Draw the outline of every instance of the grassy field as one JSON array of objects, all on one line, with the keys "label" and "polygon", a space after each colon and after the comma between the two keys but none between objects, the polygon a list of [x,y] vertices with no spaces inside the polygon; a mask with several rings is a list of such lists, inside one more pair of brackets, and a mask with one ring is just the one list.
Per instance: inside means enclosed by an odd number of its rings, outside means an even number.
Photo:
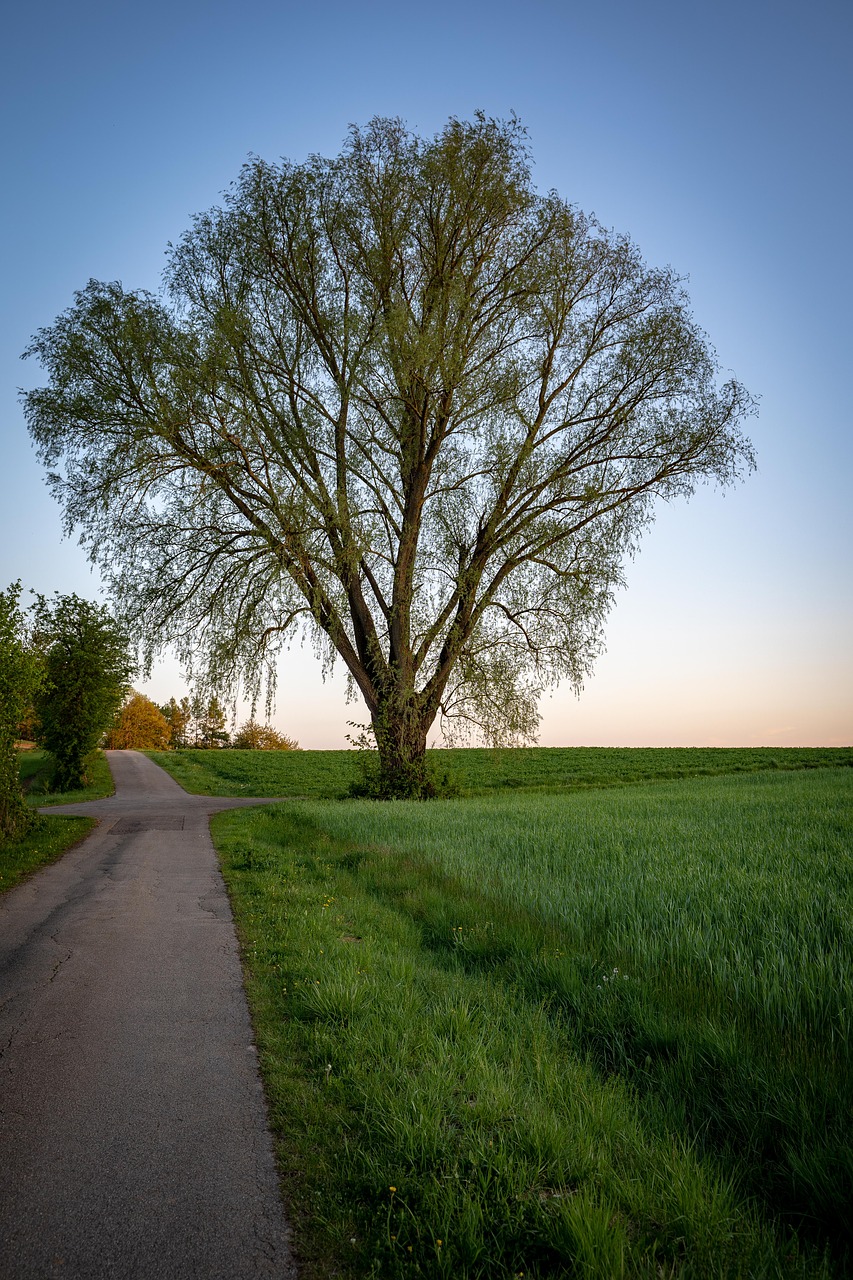
[{"label": "grassy field", "polygon": [[853,1233],[853,1073],[849,1023],[853,982],[853,775],[849,768],[803,769],[772,771],[582,791],[598,765],[563,771],[573,780],[561,794],[507,793],[428,804],[298,801],[281,808],[223,813],[212,821],[243,941],[248,987],[305,1280],[323,1277],[613,1277],[832,1276],[848,1274]]},{"label": "grassy field", "polygon": [[[447,774],[464,795],[488,795],[502,792],[572,790],[612,785],[766,770],[794,770],[853,765],[853,748],[652,748],[533,748],[508,750],[454,749],[430,751],[430,759],[437,776]],[[359,777],[359,754],[353,751],[264,752],[231,750],[188,750],[147,753],[189,791],[200,794],[343,798]]]},{"label": "grassy field", "polygon": [[351,751],[258,751],[230,750],[187,750],[160,752],[148,751],[147,755],[172,775],[181,785],[194,794],[237,796],[299,796],[315,798],[343,797],[358,776],[356,753]]},{"label": "grassy field", "polygon": [[89,780],[86,788],[62,793],[50,791],[52,776],[51,759],[47,751],[33,749],[19,753],[19,775],[27,794],[28,802],[34,807],[42,807],[47,805],[68,804],[103,798],[114,793],[114,784],[104,753],[100,750],[92,753],[86,762],[86,773]]},{"label": "grassy field", "polygon": [[[12,888],[33,872],[57,859],[87,834],[95,825],[94,818],[59,816],[40,816],[35,827],[18,841],[0,842],[0,895]],[[43,750],[22,751],[19,756],[19,771],[22,782],[28,789],[28,803],[34,807],[98,799],[113,793],[115,787],[103,752],[96,752],[87,764],[91,783],[85,789],[73,792],[44,794],[50,780],[49,756]]]}]

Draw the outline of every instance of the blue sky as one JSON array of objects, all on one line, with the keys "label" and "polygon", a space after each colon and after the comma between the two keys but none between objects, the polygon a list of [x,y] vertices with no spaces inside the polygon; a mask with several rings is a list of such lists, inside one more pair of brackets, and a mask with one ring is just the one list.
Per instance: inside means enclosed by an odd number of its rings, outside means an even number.
[{"label": "blue sky", "polygon": [[[4,254],[0,316],[0,586],[20,576],[27,587],[98,595],[99,586],[74,538],[66,541],[26,435],[16,389],[39,381],[39,368],[18,358],[34,329],[51,321],[90,276],[156,290],[168,242],[179,238],[193,213],[214,205],[250,152],[269,158],[338,153],[349,123],[395,114],[421,133],[437,132],[450,115],[517,113],[529,130],[537,180],[634,239],[650,264],[669,264],[686,277],[695,316],[711,337],[721,363],[761,398],[760,416],[751,425],[760,471],[726,496],[707,490],[658,514],[609,621],[607,651],[579,700],[565,688],[543,701],[543,744],[845,744],[853,741],[853,639],[850,362],[853,279],[849,246],[853,104],[853,7],[840,2],[691,5],[672,2],[553,3],[323,4],[81,3],[70,7],[51,0],[8,15],[0,60],[0,110],[6,195],[0,213]],[[297,650],[282,661],[276,722],[307,746],[339,746],[359,709],[344,705],[343,680],[324,683],[312,655]],[[183,692],[179,672],[167,661],[144,688],[159,699]]]}]

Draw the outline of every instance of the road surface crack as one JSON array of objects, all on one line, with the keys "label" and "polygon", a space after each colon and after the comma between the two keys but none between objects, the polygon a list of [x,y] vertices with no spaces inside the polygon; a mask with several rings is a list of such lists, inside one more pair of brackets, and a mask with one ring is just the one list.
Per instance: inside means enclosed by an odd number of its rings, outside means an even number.
[{"label": "road surface crack", "polygon": [[[48,980],[49,985],[54,981],[63,965],[73,956],[73,950],[69,950],[65,955],[60,957],[54,964],[51,974]],[[51,935],[51,940],[58,948],[60,945],[57,935]]]}]

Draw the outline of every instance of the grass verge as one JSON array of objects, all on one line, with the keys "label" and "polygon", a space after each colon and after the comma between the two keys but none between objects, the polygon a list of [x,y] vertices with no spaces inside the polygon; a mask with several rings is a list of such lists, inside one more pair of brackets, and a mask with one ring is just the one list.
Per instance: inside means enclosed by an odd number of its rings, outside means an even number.
[{"label": "grass verge", "polygon": [[104,752],[99,749],[87,757],[85,763],[87,785],[83,788],[66,792],[54,792],[50,790],[53,772],[50,754],[44,750],[35,749],[19,753],[19,775],[27,795],[28,803],[33,807],[77,803],[104,798],[114,794],[115,787]]},{"label": "grass verge", "polygon": [[[85,817],[37,815],[33,828],[16,841],[0,842],[0,894],[8,891],[38,869],[56,860],[77,843],[96,825],[94,819]],[[70,804],[99,799],[114,793],[114,784],[104,752],[97,751],[86,761],[89,784],[84,789],[63,793],[45,793],[50,783],[51,770],[49,753],[39,750],[27,750],[19,753],[19,776],[27,791],[27,802],[33,808],[47,805]]]},{"label": "grass verge", "polygon": [[36,827],[21,839],[0,844],[0,894],[13,888],[30,874],[48,864],[55,861],[83,838],[96,824],[93,818],[62,816],[50,817],[40,816]]},{"label": "grass verge", "polygon": [[853,773],[840,769],[806,774],[769,774],[557,796],[497,797],[425,805],[299,802],[279,810],[231,811],[212,820],[244,948],[248,990],[305,1280],[328,1276],[496,1278],[509,1277],[814,1277],[846,1274],[851,1240],[853,1084],[848,1018],[853,990],[851,815]]}]

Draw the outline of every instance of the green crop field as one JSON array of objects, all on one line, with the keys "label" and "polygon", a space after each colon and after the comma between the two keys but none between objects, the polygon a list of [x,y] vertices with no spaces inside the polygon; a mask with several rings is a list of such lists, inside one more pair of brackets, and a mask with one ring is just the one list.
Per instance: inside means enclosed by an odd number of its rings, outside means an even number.
[{"label": "green crop field", "polygon": [[[305,1280],[331,1275],[386,1277],[765,1277],[847,1275],[853,1238],[853,1064],[849,1029],[853,988],[853,770],[841,767],[787,771],[778,750],[775,767],[757,773],[642,783],[652,753],[597,753],[573,766],[570,753],[542,753],[561,776],[553,793],[538,792],[545,767],[534,755],[521,785],[483,796],[427,803],[302,800],[269,809],[230,811],[212,820],[241,936],[263,1070]],[[716,772],[717,754],[672,752],[655,768]],[[594,776],[615,784],[620,754],[630,786],[589,789]],[[498,778],[503,764],[484,755],[481,775]]]},{"label": "green crop field", "polygon": [[196,794],[235,796],[296,796],[331,798],[344,796],[357,777],[356,753],[349,751],[190,750],[145,752],[151,759],[166,770],[187,790]]},{"label": "green crop field", "polygon": [[[699,776],[707,776],[772,769],[795,770],[835,766],[853,766],[853,748],[529,748],[508,750],[444,749],[428,753],[435,773],[440,778],[446,775],[462,794],[475,795],[523,790],[551,791]],[[359,753],[352,751],[294,751],[186,750],[146,753],[192,793],[205,794],[342,798],[359,778]]]}]

